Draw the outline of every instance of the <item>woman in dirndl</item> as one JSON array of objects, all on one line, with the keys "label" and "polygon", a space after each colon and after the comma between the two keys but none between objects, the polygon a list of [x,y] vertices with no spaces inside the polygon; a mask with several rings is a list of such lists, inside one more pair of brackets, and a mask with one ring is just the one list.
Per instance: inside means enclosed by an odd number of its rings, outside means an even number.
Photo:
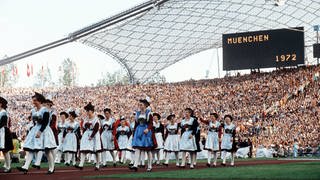
[{"label": "woman in dirndl", "polygon": [[213,167],[216,167],[217,159],[217,153],[219,150],[219,137],[220,123],[218,120],[219,115],[216,113],[210,113],[210,117],[209,121],[204,121],[204,120],[200,118],[200,121],[208,126],[208,131],[206,140],[205,144],[204,149],[208,151],[208,158],[207,167],[211,167],[211,162],[212,154],[214,159],[213,163]]},{"label": "woman in dirndl", "polygon": [[13,150],[14,149],[13,144],[12,135],[9,129],[9,125],[8,127],[9,122],[9,118],[6,110],[7,108],[7,100],[2,97],[0,97],[0,152],[1,150],[4,156],[4,168],[3,172],[6,173],[10,173],[11,171],[11,159],[9,151]]},{"label": "woman in dirndl", "polygon": [[98,132],[100,128],[100,125],[99,118],[95,115],[94,110],[94,106],[90,103],[83,108],[86,110],[87,114],[87,118],[84,120],[83,125],[84,132],[81,139],[80,144],[80,161],[79,165],[74,166],[82,171],[84,164],[87,153],[94,154],[96,158],[95,171],[98,171],[100,167],[100,152],[102,151],[100,133]]},{"label": "woman in dirndl", "polygon": [[40,164],[43,153],[42,152],[44,151],[48,160],[48,164],[49,168],[47,174],[53,174],[55,169],[54,168],[54,150],[57,146],[56,142],[55,137],[50,126],[50,114],[47,108],[43,105],[46,101],[45,97],[41,94],[37,93],[32,97],[32,101],[35,108],[31,112],[32,119],[37,123],[30,131],[27,136],[25,140],[23,149],[27,152],[25,164],[21,167],[17,167],[18,170],[26,174],[31,163],[35,156],[36,162],[33,167],[40,168]]},{"label": "woman in dirndl", "polygon": [[102,151],[102,161],[103,167],[106,167],[107,165],[107,152],[109,152],[110,153],[113,160],[113,165],[115,168],[116,164],[116,159],[115,146],[113,130],[115,121],[113,117],[112,119],[111,113],[111,109],[107,108],[105,108],[104,111],[105,118],[101,121],[101,131]]},{"label": "woman in dirndl", "polygon": [[125,164],[126,162],[126,153],[128,145],[129,138],[130,134],[130,129],[126,124],[126,119],[123,117],[121,117],[120,120],[120,125],[116,130],[116,137],[118,144],[118,151],[122,152],[121,153],[121,156],[120,163]]},{"label": "woman in dirndl", "polygon": [[180,125],[182,130],[181,131],[181,139],[179,144],[179,148],[182,153],[182,161],[180,166],[181,168],[185,168],[186,158],[186,153],[189,152],[191,161],[190,165],[190,169],[194,169],[194,164],[196,153],[197,149],[198,150],[195,137],[199,124],[197,120],[193,115],[193,110],[190,108],[186,108],[185,111],[185,116]]},{"label": "woman in dirndl", "polygon": [[[68,117],[69,117],[69,114],[64,111],[60,113],[60,121],[59,121],[57,126],[58,128],[58,142],[57,153],[55,161],[55,163],[61,163],[61,158],[64,151],[63,148],[64,147],[63,144],[62,139],[63,141],[63,135],[65,131]],[[64,159],[65,161],[65,156]]]},{"label": "woman in dirndl", "polygon": [[161,118],[160,114],[156,113],[153,113],[153,124],[157,146],[153,152],[153,158],[154,160],[157,159],[156,164],[156,165],[160,165],[160,150],[163,149],[164,145],[164,127],[161,122]]},{"label": "woman in dirndl", "polygon": [[69,114],[69,121],[65,123],[65,129],[63,133],[62,145],[63,147],[63,152],[65,155],[65,164],[66,166],[70,166],[72,160],[72,165],[75,166],[76,164],[76,154],[78,150],[78,142],[80,135],[80,126],[78,122],[76,121],[77,115],[75,112],[76,111],[70,111]]},{"label": "woman in dirndl", "polygon": [[129,126],[130,128],[130,136],[128,142],[127,150],[130,151],[131,155],[131,157],[130,155],[131,160],[129,164],[129,168],[131,166],[133,166],[134,160],[134,154],[135,154],[134,150],[132,146],[132,141],[134,132],[135,124],[135,113],[134,113],[130,120]]},{"label": "woman in dirndl", "polygon": [[164,145],[165,159],[165,163],[163,163],[163,165],[168,166],[169,164],[169,157],[171,153],[173,153],[175,154],[176,162],[176,166],[179,167],[179,141],[180,139],[179,134],[180,124],[175,122],[175,115],[170,115],[166,118],[169,122],[166,126],[165,140]]},{"label": "woman in dirndl", "polygon": [[224,155],[222,155],[223,160],[222,165],[225,166],[226,166],[226,156],[227,152],[230,152],[231,154],[231,161],[230,165],[233,166],[234,166],[234,160],[237,149],[236,143],[235,141],[236,131],[236,127],[232,122],[233,119],[231,115],[225,115],[224,118],[224,122],[225,120],[223,127],[223,135],[221,145],[221,153],[224,153]]},{"label": "woman in dirndl", "polygon": [[146,99],[144,99],[139,101],[139,111],[136,112],[136,121],[134,133],[132,142],[132,146],[135,150],[135,158],[134,165],[130,167],[128,167],[132,170],[136,171],[138,170],[138,166],[141,160],[141,153],[143,153],[147,152],[148,156],[148,163],[147,172],[151,172],[152,170],[152,150],[154,150],[157,146],[155,135],[153,127],[153,118],[151,110],[147,108],[151,105],[150,104]]}]

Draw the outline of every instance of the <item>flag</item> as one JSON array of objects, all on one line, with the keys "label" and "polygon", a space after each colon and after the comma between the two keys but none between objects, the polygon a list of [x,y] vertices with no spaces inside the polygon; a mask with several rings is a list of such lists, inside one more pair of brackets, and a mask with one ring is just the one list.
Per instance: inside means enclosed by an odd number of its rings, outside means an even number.
[{"label": "flag", "polygon": [[31,71],[30,72],[32,76],[33,74],[33,64],[31,64]]},{"label": "flag", "polygon": [[27,66],[27,76],[30,77],[30,68],[28,63]]},{"label": "flag", "polygon": [[13,64],[12,69],[12,75],[15,76],[15,66]]}]

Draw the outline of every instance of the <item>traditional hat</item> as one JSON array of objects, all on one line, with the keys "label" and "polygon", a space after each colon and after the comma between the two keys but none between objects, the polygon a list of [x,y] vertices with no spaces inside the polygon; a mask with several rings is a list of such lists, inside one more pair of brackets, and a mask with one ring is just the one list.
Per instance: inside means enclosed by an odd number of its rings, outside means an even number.
[{"label": "traditional hat", "polygon": [[176,117],[174,116],[176,115],[172,114],[168,116],[167,119],[168,120],[172,120],[172,119]]},{"label": "traditional hat", "polygon": [[90,101],[84,108],[86,111],[94,111],[94,107]]},{"label": "traditional hat", "polygon": [[34,96],[31,97],[37,99],[37,101],[38,101],[42,104],[46,102],[46,98],[41,94],[37,92],[36,91]]},{"label": "traditional hat", "polygon": [[67,118],[69,117],[69,114],[67,112],[63,111],[64,112],[60,112],[60,116],[63,115]]},{"label": "traditional hat", "polygon": [[153,113],[153,117],[154,116],[158,117],[159,121],[161,118],[160,114],[156,113]]},{"label": "traditional hat", "polygon": [[150,103],[145,99],[140,99],[139,102],[143,103],[146,107],[150,106]]},{"label": "traditional hat", "polygon": [[228,114],[224,116],[224,120],[225,119],[229,117],[231,121],[233,121],[233,117],[230,115]]}]

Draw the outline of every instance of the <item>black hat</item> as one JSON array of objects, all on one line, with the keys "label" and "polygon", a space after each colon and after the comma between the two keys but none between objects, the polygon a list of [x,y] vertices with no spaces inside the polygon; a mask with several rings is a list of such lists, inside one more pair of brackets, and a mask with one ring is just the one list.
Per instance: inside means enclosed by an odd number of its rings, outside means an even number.
[{"label": "black hat", "polygon": [[139,102],[143,103],[146,107],[150,106],[150,103],[145,99],[140,99]]},{"label": "black hat", "polygon": [[71,111],[70,110],[69,115],[75,118],[78,116],[75,111]]},{"label": "black hat", "polygon": [[3,109],[6,109],[7,108],[7,104],[8,104],[7,100],[2,97],[0,97],[0,103]]},{"label": "black hat", "polygon": [[172,120],[172,119],[176,117],[174,116],[176,115],[172,114],[168,116],[167,119],[168,120]]},{"label": "black hat", "polygon": [[219,116],[217,113],[214,112],[209,114],[212,115],[217,119]]},{"label": "black hat", "polygon": [[100,114],[96,116],[101,120],[105,119],[106,118],[102,115]]},{"label": "black hat", "polygon": [[229,117],[231,121],[233,121],[233,117],[230,115],[228,114],[224,116],[224,120],[225,119]]},{"label": "black hat", "polygon": [[42,104],[46,102],[46,99],[42,94],[35,92],[35,95],[31,97],[34,98]]},{"label": "black hat", "polygon": [[159,117],[158,118],[159,121],[161,118],[160,114],[156,113],[153,113],[153,116]]},{"label": "black hat", "polygon": [[107,112],[111,113],[111,109],[109,108],[105,108],[104,111],[104,113]]},{"label": "black hat", "polygon": [[86,111],[94,111],[94,107],[91,103],[90,101],[84,108]]},{"label": "black hat", "polygon": [[186,108],[185,111],[189,111],[191,114],[191,118],[194,114],[194,111],[190,108]]},{"label": "black hat", "polygon": [[63,115],[67,118],[69,117],[69,114],[64,111],[62,112],[60,112],[60,116]]}]

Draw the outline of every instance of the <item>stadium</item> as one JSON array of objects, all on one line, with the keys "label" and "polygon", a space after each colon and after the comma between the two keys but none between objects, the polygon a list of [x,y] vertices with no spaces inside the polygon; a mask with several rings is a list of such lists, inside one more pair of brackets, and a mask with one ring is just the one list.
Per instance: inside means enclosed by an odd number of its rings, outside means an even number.
[{"label": "stadium", "polygon": [[[320,2],[316,0],[246,0],[146,0],[141,3],[90,25],[75,31],[70,31],[66,37],[38,46],[27,46],[27,50],[0,59],[1,70],[0,89],[0,162],[0,179],[78,179],[82,178],[115,179],[296,179],[320,179],[320,153],[320,68],[319,64],[320,52]],[[81,43],[83,49],[99,53],[102,58],[112,58],[122,70],[94,85],[79,86],[75,80],[85,72],[85,76],[90,80],[95,72],[94,60],[79,62],[67,59],[60,65],[54,57],[47,66],[40,65],[35,57],[47,54],[63,54],[61,48]],[[204,78],[167,82],[164,79],[184,73],[193,76],[202,64],[208,69]],[[186,69],[180,63],[192,57],[192,70]],[[22,81],[27,81],[34,76],[34,86],[19,87]],[[200,53],[209,52],[210,65],[201,60]],[[25,68],[25,58],[27,62],[26,77],[21,78],[21,62]],[[85,71],[78,71],[76,63],[84,63]],[[51,76],[59,78],[59,83],[48,83]],[[39,72],[33,76],[33,66],[39,66]],[[174,67],[170,75],[166,70]],[[217,74],[209,77],[209,72]]]}]

